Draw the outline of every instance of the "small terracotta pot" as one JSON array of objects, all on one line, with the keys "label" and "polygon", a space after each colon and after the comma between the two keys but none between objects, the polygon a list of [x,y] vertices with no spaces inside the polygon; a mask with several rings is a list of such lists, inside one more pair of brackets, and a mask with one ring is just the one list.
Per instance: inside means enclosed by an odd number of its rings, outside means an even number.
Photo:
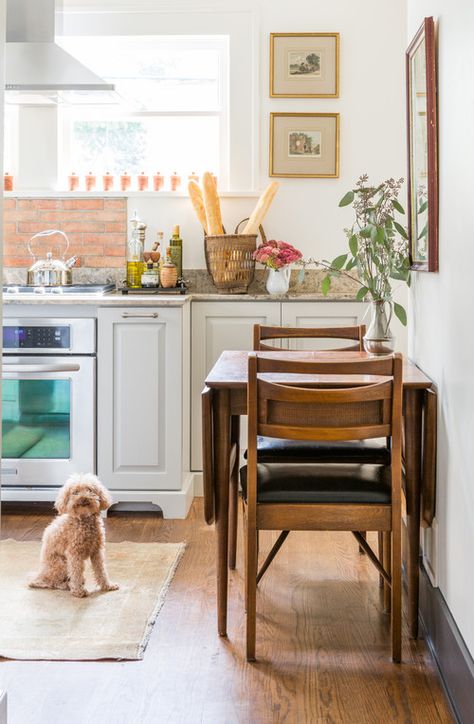
[{"label": "small terracotta pot", "polygon": [[175,173],[170,176],[170,181],[171,191],[176,191],[180,188],[181,184],[181,177]]},{"label": "small terracotta pot", "polygon": [[157,192],[161,190],[164,184],[164,176],[162,176],[158,171],[153,177],[153,190]]},{"label": "small terracotta pot", "polygon": [[120,190],[122,191],[126,191],[130,188],[131,182],[131,176],[126,173],[125,173],[120,176]]},{"label": "small terracotta pot", "polygon": [[68,178],[68,187],[69,191],[75,191],[78,189],[79,185],[79,177],[73,172]]},{"label": "small terracotta pot", "polygon": [[137,182],[138,190],[141,191],[145,191],[148,189],[149,181],[149,177],[142,172],[142,173],[137,176]]},{"label": "small terracotta pot", "polygon": [[95,188],[96,184],[96,176],[90,172],[86,175],[85,180],[85,185],[86,191],[91,191]]},{"label": "small terracotta pot", "polygon": [[164,288],[169,288],[176,287],[178,278],[176,265],[166,262],[161,269],[160,278],[161,286]]}]

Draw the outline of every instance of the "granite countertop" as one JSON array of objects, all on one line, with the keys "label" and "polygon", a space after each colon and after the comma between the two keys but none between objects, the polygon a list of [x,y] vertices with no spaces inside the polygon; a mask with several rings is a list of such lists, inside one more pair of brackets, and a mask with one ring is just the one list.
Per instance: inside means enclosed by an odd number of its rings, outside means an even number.
[{"label": "granite countertop", "polygon": [[21,304],[19,305],[40,304],[51,306],[83,305],[104,307],[111,306],[143,307],[166,306],[182,306],[192,301],[217,301],[226,302],[237,301],[241,302],[298,301],[351,302],[355,301],[353,294],[341,294],[325,297],[320,293],[290,293],[283,295],[270,295],[266,293],[233,294],[205,293],[192,292],[185,295],[166,295],[134,294],[124,295],[118,292],[101,295],[89,294],[58,294],[50,295],[15,294],[9,293],[3,295],[3,305]]}]

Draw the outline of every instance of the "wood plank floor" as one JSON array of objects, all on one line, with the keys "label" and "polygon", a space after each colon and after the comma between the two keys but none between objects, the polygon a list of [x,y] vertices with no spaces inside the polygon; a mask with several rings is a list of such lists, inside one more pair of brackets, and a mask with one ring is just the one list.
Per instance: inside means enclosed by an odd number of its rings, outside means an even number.
[{"label": "wood plank floor", "polygon": [[[187,547],[151,636],[143,662],[0,662],[0,688],[8,689],[10,724],[192,724],[341,723],[356,724],[395,722],[428,724],[453,721],[433,664],[424,643],[405,640],[402,666],[391,664],[388,621],[382,610],[377,575],[366,557],[359,555],[356,541],[347,533],[292,533],[260,585],[258,597],[257,664],[245,663],[242,562],[240,544],[238,570],[230,575],[229,639],[221,639],[216,634],[215,593],[214,530],[204,524],[201,499],[196,500],[186,521],[161,519],[152,514],[116,514],[106,520],[109,541],[186,541]],[[10,510],[4,505],[1,538],[36,540],[51,517],[47,512]],[[277,534],[262,534],[261,554],[267,552]]]}]

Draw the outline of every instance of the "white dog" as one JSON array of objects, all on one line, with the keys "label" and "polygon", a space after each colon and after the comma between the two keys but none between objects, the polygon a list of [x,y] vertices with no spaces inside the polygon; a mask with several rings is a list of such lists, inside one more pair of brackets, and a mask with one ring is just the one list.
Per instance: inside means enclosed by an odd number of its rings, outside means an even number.
[{"label": "white dog", "polygon": [[54,506],[59,514],[45,530],[42,538],[41,565],[39,573],[29,586],[33,588],[45,588],[70,590],[73,596],[83,597],[88,595],[84,580],[85,561],[90,558],[94,574],[101,591],[118,590],[118,585],[111,583],[108,577],[105,560],[105,531],[100,512],[107,509],[112,503],[111,495],[94,474],[77,474],[71,476],[59,492]]}]

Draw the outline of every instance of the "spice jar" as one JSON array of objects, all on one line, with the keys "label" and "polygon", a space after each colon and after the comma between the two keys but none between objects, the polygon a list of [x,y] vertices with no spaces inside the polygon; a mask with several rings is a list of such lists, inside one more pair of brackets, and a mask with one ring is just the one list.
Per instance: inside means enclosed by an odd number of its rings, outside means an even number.
[{"label": "spice jar", "polygon": [[114,176],[112,175],[108,172],[107,171],[103,177],[103,190],[105,191],[109,191],[113,189],[114,181]]},{"label": "spice jar", "polygon": [[120,190],[122,191],[126,191],[130,188],[131,182],[131,176],[126,173],[128,172],[124,172],[120,177]]},{"label": "spice jar", "polygon": [[177,191],[179,188],[181,184],[181,178],[175,171],[170,177],[171,192],[172,191]]},{"label": "spice jar", "polygon": [[79,177],[73,171],[68,177],[68,187],[69,191],[75,191],[78,189],[79,185]]},{"label": "spice jar", "polygon": [[4,191],[13,191],[13,176],[7,172],[4,175]]},{"label": "spice jar", "polygon": [[194,181],[197,183],[199,183],[199,176],[194,172],[196,171],[192,171],[188,178],[189,181]]},{"label": "spice jar", "polygon": [[146,175],[142,170],[142,173],[137,176],[137,180],[138,190],[140,191],[144,191],[148,189],[149,179],[148,175]]},{"label": "spice jar", "polygon": [[160,280],[162,288],[171,288],[176,287],[177,283],[178,275],[177,269],[171,258],[171,250],[168,246],[166,254],[166,262],[162,265],[160,275]]},{"label": "spice jar", "polygon": [[90,172],[86,175],[85,180],[85,185],[86,191],[90,191],[94,189],[96,185],[96,176],[91,172]]},{"label": "spice jar", "polygon": [[164,182],[164,176],[161,175],[158,171],[153,177],[153,188],[156,192],[161,190],[163,186]]}]

